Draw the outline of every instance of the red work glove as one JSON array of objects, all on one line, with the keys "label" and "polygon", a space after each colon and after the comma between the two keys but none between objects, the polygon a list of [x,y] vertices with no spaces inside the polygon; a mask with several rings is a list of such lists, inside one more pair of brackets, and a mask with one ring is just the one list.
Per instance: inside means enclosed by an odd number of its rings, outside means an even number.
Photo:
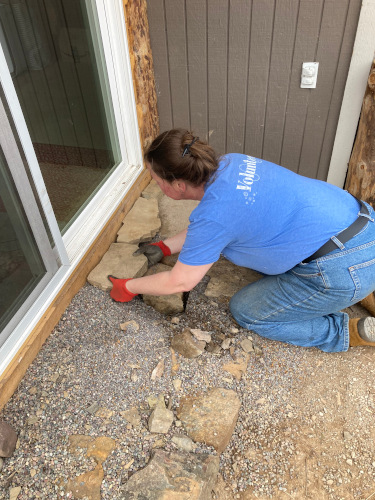
[{"label": "red work glove", "polygon": [[147,257],[149,266],[152,266],[159,262],[165,256],[171,256],[171,251],[167,245],[166,246],[162,240],[158,242],[144,245],[135,251],[133,255],[138,255],[142,254]]},{"label": "red work glove", "polygon": [[109,275],[108,278],[112,283],[113,287],[110,293],[111,298],[116,301],[121,302],[129,302],[137,295],[129,291],[126,286],[126,282],[130,281],[132,279],[119,279],[113,276]]}]

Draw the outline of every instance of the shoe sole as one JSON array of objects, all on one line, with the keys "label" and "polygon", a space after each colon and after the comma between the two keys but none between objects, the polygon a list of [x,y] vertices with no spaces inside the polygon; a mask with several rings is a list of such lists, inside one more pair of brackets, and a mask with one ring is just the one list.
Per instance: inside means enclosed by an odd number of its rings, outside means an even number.
[{"label": "shoe sole", "polygon": [[375,342],[375,318],[373,317],[368,317],[366,318],[365,318],[363,326],[366,337],[368,338],[370,342]]}]

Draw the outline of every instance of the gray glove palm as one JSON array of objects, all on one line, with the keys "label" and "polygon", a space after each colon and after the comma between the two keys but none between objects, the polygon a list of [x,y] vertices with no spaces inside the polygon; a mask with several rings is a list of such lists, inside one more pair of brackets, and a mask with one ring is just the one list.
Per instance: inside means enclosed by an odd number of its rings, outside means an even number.
[{"label": "gray glove palm", "polygon": [[150,267],[156,264],[161,261],[164,256],[163,252],[158,246],[152,245],[144,245],[134,252],[133,255],[135,256],[143,254],[143,255],[147,256],[149,268]]}]

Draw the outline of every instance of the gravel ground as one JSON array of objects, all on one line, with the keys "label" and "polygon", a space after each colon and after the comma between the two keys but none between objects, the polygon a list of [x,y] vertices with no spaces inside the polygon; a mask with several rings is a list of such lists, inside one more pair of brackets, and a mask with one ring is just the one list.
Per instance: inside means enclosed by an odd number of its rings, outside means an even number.
[{"label": "gravel ground", "polygon": [[[114,303],[107,294],[87,284],[76,296],[26,374],[17,391],[1,413],[0,417],[13,426],[19,434],[18,447],[11,458],[5,459],[0,477],[0,498],[9,498],[10,487],[22,486],[17,500],[69,498],[60,487],[61,479],[71,478],[94,468],[95,462],[83,454],[75,456],[68,450],[68,436],[81,433],[93,437],[105,435],[116,440],[116,449],[103,464],[105,476],[102,486],[102,499],[121,499],[121,487],[133,473],[146,465],[152,448],[176,449],[170,441],[173,434],[184,432],[174,424],[167,436],[151,436],[146,427],[150,412],[147,397],[162,393],[174,411],[182,395],[219,386],[236,390],[242,403],[239,417],[231,442],[221,456],[221,474],[236,498],[319,499],[340,500],[375,498],[374,351],[369,348],[351,349],[348,353],[326,354],[314,349],[305,349],[266,340],[241,328],[233,335],[234,323],[229,313],[227,300],[211,301],[203,295],[205,280],[190,295],[186,310],[176,325],[137,298],[127,304]],[[240,341],[250,336],[258,349],[251,355],[246,373],[239,382],[222,369],[222,365],[233,360],[228,350],[216,355],[206,352],[192,361],[179,357],[180,368],[176,375],[171,372],[170,338],[186,327],[208,330],[219,343],[224,335],[233,337],[235,355],[241,352]],[[119,413],[135,406],[140,410],[142,426],[131,427]],[[163,357],[165,361],[164,376],[151,382],[151,372]],[[114,413],[102,419],[89,412],[95,404]],[[134,319],[139,326],[138,333],[132,326],[124,333],[119,324]],[[182,380],[182,389],[177,393],[172,382],[174,377]],[[196,452],[215,453],[214,449],[200,445]]]}]

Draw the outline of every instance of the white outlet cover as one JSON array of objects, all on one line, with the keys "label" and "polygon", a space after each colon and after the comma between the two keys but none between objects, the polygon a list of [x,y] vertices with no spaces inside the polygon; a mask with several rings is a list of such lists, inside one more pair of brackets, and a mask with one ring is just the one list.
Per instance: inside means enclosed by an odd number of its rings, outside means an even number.
[{"label": "white outlet cover", "polygon": [[303,62],[302,65],[301,82],[300,87],[303,88],[316,88],[317,79],[319,63],[317,62]]}]

